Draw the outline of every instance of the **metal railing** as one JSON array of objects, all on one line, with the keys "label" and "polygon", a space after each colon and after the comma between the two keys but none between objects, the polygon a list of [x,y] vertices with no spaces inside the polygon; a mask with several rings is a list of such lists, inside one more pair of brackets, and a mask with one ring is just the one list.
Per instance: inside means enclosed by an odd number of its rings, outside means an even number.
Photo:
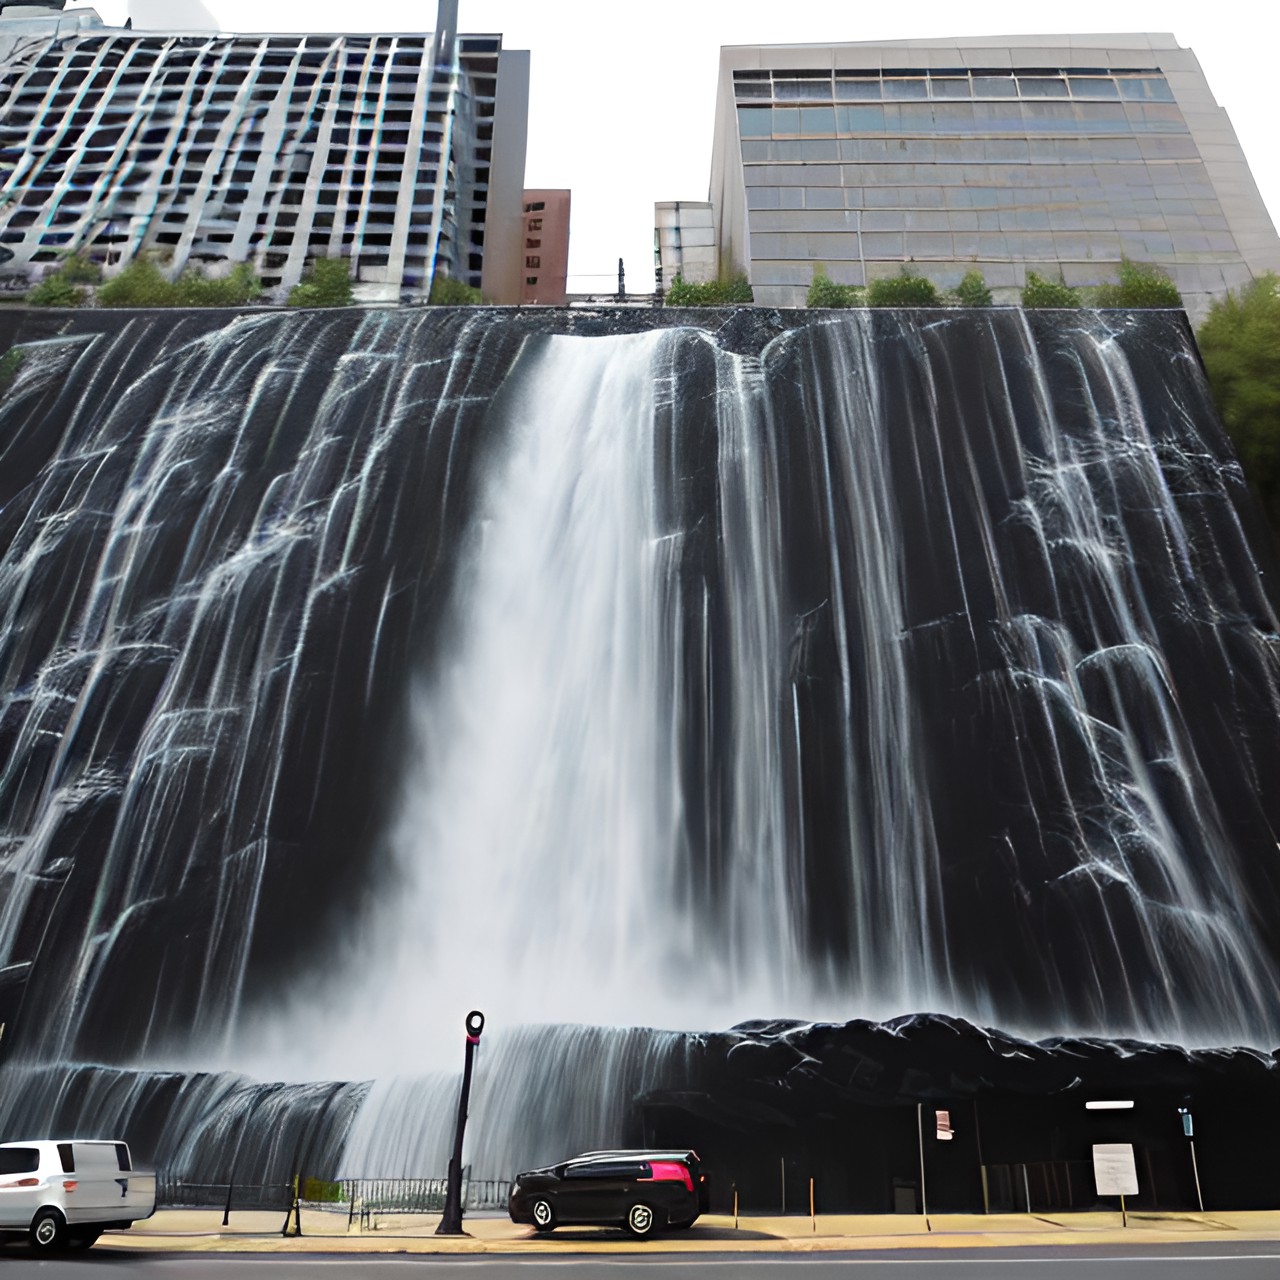
[{"label": "metal railing", "polygon": [[[330,1182],[307,1178],[299,1180],[299,1200],[306,1207],[339,1211],[389,1214],[440,1213],[443,1208],[447,1183],[445,1178],[344,1179]],[[283,1211],[294,1206],[295,1184],[199,1183],[163,1177],[157,1181],[157,1204],[164,1208],[221,1209],[225,1214],[258,1210]],[[511,1179],[481,1179],[465,1177],[462,1186],[462,1204],[466,1211],[498,1210],[507,1208]]]},{"label": "metal railing", "polygon": [[[375,1213],[389,1214],[438,1213],[443,1209],[447,1183],[445,1178],[426,1179],[351,1179],[341,1181],[342,1203]],[[462,1204],[465,1211],[506,1209],[511,1185],[510,1180],[465,1178],[462,1185]]]},{"label": "metal railing", "polygon": [[157,1206],[167,1208],[204,1209],[222,1209],[226,1212],[259,1210],[282,1211],[293,1204],[294,1188],[292,1182],[275,1184],[230,1183],[220,1184],[187,1182],[182,1180],[162,1177],[157,1180]]}]

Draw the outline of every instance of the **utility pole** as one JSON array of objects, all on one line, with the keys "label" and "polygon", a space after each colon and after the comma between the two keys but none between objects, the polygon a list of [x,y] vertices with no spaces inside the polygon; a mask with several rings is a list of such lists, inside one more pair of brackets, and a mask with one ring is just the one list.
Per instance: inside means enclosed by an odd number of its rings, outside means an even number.
[{"label": "utility pole", "polygon": [[457,1236],[466,1234],[462,1228],[462,1212],[461,1193],[463,1144],[473,1069],[475,1051],[485,1024],[484,1014],[474,1009],[465,1018],[466,1036],[465,1063],[457,1116],[454,1150],[449,1164],[445,1202],[441,1221],[435,1234]]},{"label": "utility pole", "polygon": [[618,285],[617,300],[620,304],[625,301],[625,272],[623,259],[620,257],[618,261]]}]

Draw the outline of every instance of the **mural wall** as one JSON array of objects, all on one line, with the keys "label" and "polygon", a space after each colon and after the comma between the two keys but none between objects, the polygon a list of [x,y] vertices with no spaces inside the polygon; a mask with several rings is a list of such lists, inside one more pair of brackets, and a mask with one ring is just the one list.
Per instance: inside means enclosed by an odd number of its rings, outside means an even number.
[{"label": "mural wall", "polygon": [[456,1086],[457,1024],[473,1005],[490,1014],[470,1154],[487,1175],[626,1136],[637,1097],[712,1089],[707,1036],[751,1017],[831,1022],[936,1012],[1026,1036],[1122,1036],[1267,1048],[1277,1042],[1280,873],[1280,652],[1268,546],[1214,414],[1185,319],[1176,314],[978,312],[517,314],[437,309],[354,313],[32,315],[0,319],[0,551],[0,1127],[15,1138],[50,1125],[128,1129],[174,1168],[213,1174],[231,1162],[291,1172],[298,1162],[369,1174],[440,1172]]}]

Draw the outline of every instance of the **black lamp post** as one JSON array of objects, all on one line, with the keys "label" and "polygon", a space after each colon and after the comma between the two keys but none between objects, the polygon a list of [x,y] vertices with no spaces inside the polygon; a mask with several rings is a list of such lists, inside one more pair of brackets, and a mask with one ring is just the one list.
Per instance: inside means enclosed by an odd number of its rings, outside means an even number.
[{"label": "black lamp post", "polygon": [[461,1193],[463,1145],[473,1067],[474,1053],[485,1024],[484,1014],[473,1009],[465,1018],[466,1033],[465,1064],[457,1116],[454,1150],[449,1164],[445,1202],[441,1221],[437,1229],[436,1235],[463,1235]]}]

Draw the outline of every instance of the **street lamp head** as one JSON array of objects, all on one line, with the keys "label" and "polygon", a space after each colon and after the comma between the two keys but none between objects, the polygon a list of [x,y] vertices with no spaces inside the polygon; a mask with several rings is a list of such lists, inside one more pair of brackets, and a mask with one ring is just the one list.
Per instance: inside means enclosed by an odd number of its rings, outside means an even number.
[{"label": "street lamp head", "polygon": [[478,1041],[485,1024],[485,1018],[482,1012],[475,1010],[471,1010],[466,1017],[465,1023],[468,1037],[473,1040]]}]

